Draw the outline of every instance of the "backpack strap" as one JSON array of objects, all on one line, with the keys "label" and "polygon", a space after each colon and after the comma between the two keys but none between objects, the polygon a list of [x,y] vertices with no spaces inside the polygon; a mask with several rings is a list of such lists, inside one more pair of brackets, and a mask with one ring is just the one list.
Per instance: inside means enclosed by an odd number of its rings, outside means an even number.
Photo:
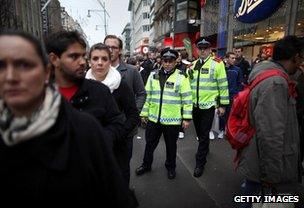
[{"label": "backpack strap", "polygon": [[295,87],[295,82],[291,81],[288,75],[277,69],[267,69],[266,71],[262,72],[256,76],[252,82],[249,85],[250,90],[251,90],[258,84],[262,81],[270,77],[274,76],[278,76],[282,77],[287,81],[289,90],[289,95],[294,98],[297,96],[297,95]]}]

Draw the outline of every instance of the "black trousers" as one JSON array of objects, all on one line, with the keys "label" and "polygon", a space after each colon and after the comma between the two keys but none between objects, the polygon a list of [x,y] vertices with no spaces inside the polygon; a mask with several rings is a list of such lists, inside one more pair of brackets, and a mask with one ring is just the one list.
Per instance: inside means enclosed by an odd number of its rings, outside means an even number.
[{"label": "black trousers", "polygon": [[122,174],[126,182],[127,182],[128,185],[130,181],[130,161],[132,156],[133,142],[133,136],[128,136],[123,140],[118,142],[114,142],[113,151],[118,164]]},{"label": "black trousers", "polygon": [[165,165],[168,171],[169,170],[174,170],[176,166],[176,162],[177,140],[180,127],[180,125],[163,125],[159,123],[155,123],[150,121],[148,121],[145,133],[146,144],[144,156],[143,161],[143,165],[147,167],[151,167],[153,160],[153,154],[159,142],[160,138],[163,133],[166,147],[166,160]]},{"label": "black trousers", "polygon": [[196,132],[199,139],[199,144],[196,155],[196,167],[202,168],[205,164],[207,162],[206,157],[209,151],[209,133],[212,127],[212,126],[214,115],[215,108],[213,107],[209,109],[201,109],[194,107],[193,110],[193,120]]}]

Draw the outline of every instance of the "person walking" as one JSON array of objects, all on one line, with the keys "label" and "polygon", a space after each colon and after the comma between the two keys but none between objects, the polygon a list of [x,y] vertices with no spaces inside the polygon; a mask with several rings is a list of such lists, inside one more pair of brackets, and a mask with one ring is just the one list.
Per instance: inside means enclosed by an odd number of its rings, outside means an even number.
[{"label": "person walking", "polygon": [[[111,54],[111,66],[120,72],[122,78],[127,84],[135,96],[135,102],[139,113],[142,109],[146,98],[146,93],[143,81],[139,72],[134,66],[124,63],[121,58],[122,52],[123,47],[122,49],[123,44],[121,39],[114,35],[107,35],[104,40],[104,44],[106,45],[110,48]],[[130,161],[132,157],[133,145],[133,139],[134,137],[137,133],[138,128],[136,126],[133,130],[133,132],[129,134],[127,139],[128,143],[126,144],[128,145],[129,161]]]},{"label": "person walking", "polygon": [[193,120],[199,143],[196,155],[196,165],[193,173],[194,177],[200,177],[203,173],[205,165],[207,161],[206,158],[209,151],[209,133],[211,129],[213,121],[215,109],[216,107],[219,116],[223,116],[225,112],[225,108],[229,103],[228,83],[227,82],[225,67],[223,62],[218,58],[212,56],[211,46],[211,42],[203,37],[201,37],[196,40],[196,45],[199,51],[199,58],[193,62],[189,71],[189,79],[191,84],[193,101]]},{"label": "person walking", "polygon": [[46,46],[49,56],[50,62],[54,70],[56,84],[59,86],[59,90],[65,99],[70,102],[73,107],[80,111],[88,113],[94,116],[106,130],[108,135],[108,142],[112,145],[115,140],[119,140],[122,138],[123,124],[124,119],[122,114],[119,110],[115,101],[108,87],[107,86],[96,81],[85,79],[86,59],[86,43],[77,31],[60,31],[49,36],[46,41]]},{"label": "person walking", "polygon": [[[260,83],[251,91],[249,101],[249,113],[250,123],[257,131],[248,146],[244,148],[240,154],[237,172],[241,174],[245,178],[242,187],[243,195],[257,195],[264,190],[265,193],[275,191],[281,194],[286,194],[299,195],[294,192],[298,181],[299,173],[299,135],[294,92],[294,87],[281,76],[273,76],[264,80]],[[295,36],[286,36],[274,44],[273,53],[273,61],[264,61],[256,65],[249,77],[249,84],[261,73],[271,69],[275,69],[287,75],[291,75],[295,73],[304,58],[304,42]],[[251,208],[251,203],[244,203],[239,207],[244,208]]]},{"label": "person walking", "polygon": [[248,78],[251,71],[251,67],[248,61],[244,58],[243,53],[243,47],[236,47],[234,50],[234,51],[236,55],[236,61],[235,65],[240,68],[241,68],[243,76],[244,76],[243,79],[246,84],[248,79]]},{"label": "person walking", "polygon": [[242,71],[239,67],[235,66],[236,57],[235,53],[231,52],[227,52],[225,56],[225,65],[227,77],[228,84],[229,98],[229,104],[226,108],[225,113],[222,117],[219,117],[219,128],[220,132],[218,136],[219,139],[223,139],[224,137],[225,128],[228,118],[232,104],[234,96],[243,89],[243,78]]},{"label": "person walking", "polygon": [[104,130],[93,117],[75,110],[62,98],[56,88],[50,81],[50,70],[47,66],[48,58],[44,48],[38,39],[27,33],[14,31],[1,31],[0,36],[0,166],[0,183],[1,203],[16,207],[24,206],[39,207],[53,207],[59,204],[63,206],[92,207],[105,204],[111,207],[134,207],[127,187],[123,179],[113,155],[106,142],[107,136]]},{"label": "person walking", "polygon": [[114,145],[113,148],[115,156],[120,167],[123,175],[127,183],[129,184],[130,178],[130,162],[129,157],[128,148],[127,144],[131,142],[126,139],[133,139],[129,135],[131,134],[134,128],[138,125],[139,121],[139,114],[135,102],[135,97],[133,93],[125,81],[121,79],[120,73],[115,69],[111,67],[111,53],[109,48],[105,45],[101,43],[97,43],[92,46],[89,53],[89,60],[91,68],[86,74],[86,79],[91,79],[99,81],[109,87],[110,90],[115,99],[120,111],[124,114],[124,125],[121,139],[114,141]]},{"label": "person walking", "polygon": [[153,154],[159,142],[160,137],[163,133],[166,146],[166,160],[165,165],[167,169],[168,179],[174,179],[176,175],[176,162],[177,140],[181,123],[184,129],[188,128],[190,121],[192,118],[192,98],[189,80],[175,67],[178,55],[177,51],[170,49],[165,49],[161,52],[163,67],[158,73],[153,72],[149,77],[146,86],[148,96],[143,109],[140,115],[142,118],[143,122],[147,122],[146,133],[145,131],[146,146],[142,165],[136,169],[136,174],[141,175],[152,170],[151,169],[153,158]]}]

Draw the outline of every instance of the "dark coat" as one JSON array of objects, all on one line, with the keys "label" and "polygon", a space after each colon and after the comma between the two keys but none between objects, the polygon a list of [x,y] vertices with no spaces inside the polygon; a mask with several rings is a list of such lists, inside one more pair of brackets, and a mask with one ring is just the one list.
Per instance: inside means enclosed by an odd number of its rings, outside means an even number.
[{"label": "dark coat", "polygon": [[131,90],[125,80],[122,80],[118,88],[119,89],[117,89],[113,91],[113,95],[118,106],[120,111],[124,114],[125,118],[124,126],[122,134],[126,136],[130,134],[134,128],[138,125],[140,120],[139,118],[139,114],[138,110],[136,106],[134,93]]},{"label": "dark coat", "polygon": [[152,60],[148,59],[144,61],[141,66],[143,67],[143,69],[140,73],[142,77],[144,84],[145,85],[147,81],[149,76],[153,69],[153,64]]},{"label": "dark coat", "polygon": [[112,140],[118,140],[122,139],[122,134],[124,127],[123,128],[124,121],[123,114],[119,110],[115,101],[108,87],[102,83],[92,80],[84,79],[79,86],[79,89],[71,99],[70,102],[77,110],[85,112],[90,114],[94,116],[101,124],[105,129]]},{"label": "dark coat", "polygon": [[229,96],[230,101],[232,101],[233,97],[239,92],[243,89],[243,78],[242,71],[239,67],[235,66],[231,66],[227,67],[226,65],[226,71],[228,84]]},{"label": "dark coat", "polygon": [[141,76],[137,69],[133,66],[125,63],[121,61],[117,69],[120,73],[122,77],[122,80],[125,80],[128,85],[133,92],[135,96],[135,98],[136,106],[140,112],[145,102],[146,94],[145,87]]},{"label": "dark coat", "polygon": [[104,206],[106,203],[108,207],[133,207],[128,189],[122,177],[116,162],[111,151],[105,142],[106,138],[104,131],[93,117],[86,114],[77,112],[67,103],[62,101],[58,117],[55,124],[48,131],[37,137],[11,147],[6,146],[0,136],[0,191],[2,203],[9,202],[10,205],[17,204],[45,207],[64,206],[89,207]]},{"label": "dark coat", "polygon": [[243,58],[245,57],[240,57],[242,58],[238,58],[236,61],[235,67],[236,66],[240,68],[241,68],[244,79],[245,82],[247,83],[251,69],[250,65],[248,61]]}]

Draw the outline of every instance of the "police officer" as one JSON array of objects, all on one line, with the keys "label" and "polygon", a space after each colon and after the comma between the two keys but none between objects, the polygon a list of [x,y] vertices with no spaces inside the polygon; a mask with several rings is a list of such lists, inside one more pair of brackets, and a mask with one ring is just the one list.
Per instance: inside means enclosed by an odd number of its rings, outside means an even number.
[{"label": "police officer", "polygon": [[170,49],[165,49],[161,52],[163,68],[158,71],[151,73],[146,84],[147,97],[143,109],[140,114],[143,122],[147,122],[146,133],[145,131],[146,144],[144,156],[142,165],[136,169],[136,174],[141,175],[151,170],[151,166],[153,161],[153,153],[159,142],[161,136],[163,133],[166,146],[166,160],[165,165],[168,171],[168,179],[174,179],[176,175],[175,169],[176,165],[176,157],[177,141],[180,125],[182,125],[184,129],[188,128],[190,121],[192,118],[192,98],[191,89],[189,81],[176,67],[176,60],[178,56],[177,51]]},{"label": "police officer", "polygon": [[211,44],[206,38],[200,37],[195,42],[199,52],[199,58],[192,63],[192,66],[189,71],[189,77],[192,89],[193,105],[193,120],[198,138],[199,144],[196,156],[196,166],[194,170],[194,177],[199,177],[203,174],[204,166],[206,163],[206,157],[209,151],[209,131],[211,130],[215,108],[217,108],[219,116],[223,116],[225,112],[225,106],[229,104],[229,99],[228,86],[224,63],[218,58],[212,55]]}]

